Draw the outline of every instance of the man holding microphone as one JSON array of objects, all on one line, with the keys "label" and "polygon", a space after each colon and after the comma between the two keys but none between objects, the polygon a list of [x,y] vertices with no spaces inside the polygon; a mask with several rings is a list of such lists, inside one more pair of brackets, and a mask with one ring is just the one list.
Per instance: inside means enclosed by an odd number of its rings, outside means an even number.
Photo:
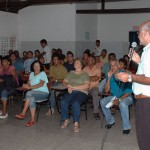
[{"label": "man holding microphone", "polygon": [[150,103],[150,65],[149,67],[150,61],[150,20],[143,22],[139,27],[139,35],[138,35],[140,42],[141,45],[145,46],[143,50],[143,52],[141,58],[140,57],[135,51],[133,53],[132,60],[138,64],[138,69],[136,74],[132,74],[126,73],[125,72],[116,74],[116,78],[124,82],[133,82],[132,89],[135,95],[136,103],[136,114],[135,112],[136,118],[136,122],[137,136],[140,149],[141,150],[149,150],[150,148]]}]

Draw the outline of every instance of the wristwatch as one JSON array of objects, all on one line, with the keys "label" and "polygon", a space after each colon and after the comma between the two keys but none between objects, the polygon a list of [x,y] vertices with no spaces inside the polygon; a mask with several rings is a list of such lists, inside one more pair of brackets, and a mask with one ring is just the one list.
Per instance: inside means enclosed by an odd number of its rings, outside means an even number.
[{"label": "wristwatch", "polygon": [[118,98],[119,102],[121,102],[121,100],[122,99]]},{"label": "wristwatch", "polygon": [[131,73],[129,73],[128,78],[128,82],[132,82],[132,78]]}]

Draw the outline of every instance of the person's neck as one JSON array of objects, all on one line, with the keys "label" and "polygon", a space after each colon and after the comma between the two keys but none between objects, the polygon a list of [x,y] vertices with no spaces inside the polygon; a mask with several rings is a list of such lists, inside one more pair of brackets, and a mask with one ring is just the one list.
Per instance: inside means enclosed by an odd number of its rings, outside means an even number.
[{"label": "person's neck", "polygon": [[105,59],[106,55],[101,55],[103,59],[104,57]]},{"label": "person's neck", "polygon": [[73,64],[73,60],[72,62],[68,62],[68,64]]},{"label": "person's neck", "polygon": [[34,75],[37,75],[41,72],[34,72]]},{"label": "person's neck", "polygon": [[53,66],[58,67],[61,66],[59,65],[61,64],[57,64]]},{"label": "person's neck", "polygon": [[92,69],[94,66],[94,64],[92,64],[88,66],[90,67],[88,68]]},{"label": "person's neck", "polygon": [[80,74],[82,71],[82,69],[80,68],[78,68],[74,71],[78,74]]}]

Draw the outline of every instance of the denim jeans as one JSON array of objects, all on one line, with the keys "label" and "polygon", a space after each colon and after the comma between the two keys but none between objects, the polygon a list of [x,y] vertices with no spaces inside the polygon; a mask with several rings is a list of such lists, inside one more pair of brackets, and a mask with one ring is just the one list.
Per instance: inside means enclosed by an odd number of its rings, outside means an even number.
[{"label": "denim jeans", "polygon": [[[122,122],[123,130],[126,130],[131,128],[129,118],[129,107],[127,107],[133,103],[133,98],[130,96],[128,96],[119,103],[119,107],[121,114]],[[114,96],[109,96],[104,98],[100,101],[100,104],[103,112],[104,113],[107,124],[113,124],[115,121],[114,117],[113,117],[109,108],[106,108],[106,106]]]},{"label": "denim jeans", "polygon": [[71,93],[66,93],[63,97],[61,101],[61,120],[64,120],[69,119],[69,106],[72,105],[73,117],[73,122],[79,122],[80,120],[80,105],[84,102],[85,102],[88,96],[86,96],[88,95],[84,93],[79,91],[74,91],[70,94]]},{"label": "denim jeans", "polygon": [[1,91],[0,89],[0,99],[3,100],[8,100],[9,93],[6,89],[2,89]]},{"label": "denim jeans", "polygon": [[[51,108],[55,108],[56,107],[56,103],[55,96],[54,94],[55,90],[51,90],[51,94],[49,99],[51,106]],[[54,85],[56,89],[57,85],[58,87],[63,83],[53,83],[52,88]],[[61,92],[57,92],[57,93],[56,97],[59,93]]]},{"label": "denim jeans", "polygon": [[30,102],[29,107],[32,108],[36,108],[36,101],[42,100],[41,101],[44,99],[47,99],[49,94],[50,93],[40,91],[36,91],[32,90],[30,92],[29,90],[26,94],[25,99],[26,101],[28,99]]},{"label": "denim jeans", "polygon": [[102,93],[104,89],[104,87],[106,83],[106,78],[105,78],[100,82],[99,87],[99,92]]}]

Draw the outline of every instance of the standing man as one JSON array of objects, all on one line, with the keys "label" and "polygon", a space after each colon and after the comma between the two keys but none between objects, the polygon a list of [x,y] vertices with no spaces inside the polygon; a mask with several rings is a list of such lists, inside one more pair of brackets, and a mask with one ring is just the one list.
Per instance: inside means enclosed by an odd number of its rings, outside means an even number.
[{"label": "standing man", "polygon": [[136,74],[120,73],[116,75],[116,77],[124,82],[131,81],[129,82],[133,82],[133,84],[132,88],[135,95],[136,103],[136,114],[135,112],[136,118],[136,122],[137,136],[140,149],[141,150],[149,150],[150,148],[150,141],[149,143],[150,135],[150,69],[149,65],[150,59],[150,20],[143,22],[139,27],[139,35],[138,35],[140,42],[141,45],[145,46],[143,50],[143,52],[141,58],[139,56],[135,51],[133,54],[132,60],[138,64],[138,69]]},{"label": "standing man", "polygon": [[96,40],[96,46],[93,51],[92,54],[95,56],[100,56],[101,52],[100,45],[100,40]]},{"label": "standing man", "polygon": [[49,69],[50,65],[51,57],[51,52],[46,40],[44,39],[43,38],[40,42],[41,46],[43,49],[42,53],[41,53],[44,57],[45,61],[45,65],[46,69]]}]

